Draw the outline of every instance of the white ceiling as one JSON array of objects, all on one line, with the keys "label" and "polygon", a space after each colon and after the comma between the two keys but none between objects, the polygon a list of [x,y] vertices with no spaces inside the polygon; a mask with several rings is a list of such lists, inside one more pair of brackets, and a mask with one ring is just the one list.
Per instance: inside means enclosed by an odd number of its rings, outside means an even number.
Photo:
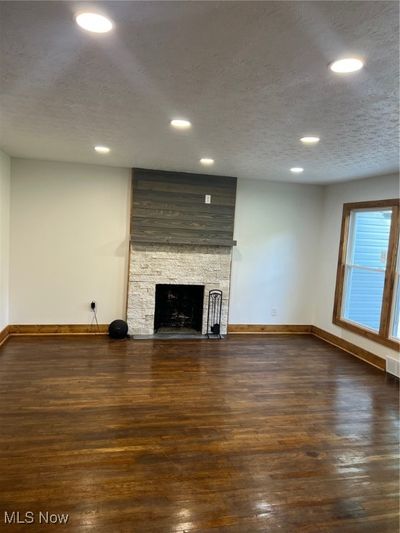
[{"label": "white ceiling", "polygon": [[[105,2],[98,3],[60,2],[4,2],[0,3],[1,73],[1,146],[9,155],[54,160],[199,172],[206,171],[198,163],[199,157],[212,157],[217,161],[208,173],[281,181],[325,183],[393,172],[398,170],[398,125],[399,111],[398,66],[399,52],[398,3],[381,1],[263,2]],[[101,10],[113,19],[116,27],[111,34],[95,35],[83,31],[74,23],[74,14],[84,6]],[[342,55],[362,55],[366,61],[363,71],[345,76],[334,75],[326,66]],[[168,125],[173,117],[186,117],[194,124],[189,132],[177,132]],[[315,147],[304,147],[297,139],[306,134],[319,134],[322,141]],[[107,144],[113,150],[106,156],[93,152],[94,144]],[[303,166],[305,171],[301,176],[289,173],[291,166]]]}]

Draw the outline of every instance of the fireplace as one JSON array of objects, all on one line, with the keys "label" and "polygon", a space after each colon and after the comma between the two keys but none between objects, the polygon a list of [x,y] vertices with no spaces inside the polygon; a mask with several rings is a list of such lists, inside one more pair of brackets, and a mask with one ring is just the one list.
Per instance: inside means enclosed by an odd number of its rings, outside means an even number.
[{"label": "fireplace", "polygon": [[215,290],[222,291],[220,331],[223,336],[227,333],[229,302],[232,247],[236,245],[234,238],[234,225],[237,181],[236,177],[196,174],[135,168],[132,177],[132,201],[131,234],[127,310],[127,320],[130,334],[134,336],[153,336],[155,329],[169,328],[172,334],[187,328],[206,335],[209,316],[209,292]]},{"label": "fireplace", "polygon": [[[157,285],[181,286],[201,286],[204,296],[202,302],[202,319],[198,318],[193,329],[197,331],[201,324],[201,333],[206,335],[208,310],[208,295],[210,290],[218,289],[223,292],[221,327],[221,334],[225,335],[227,331],[229,302],[231,252],[231,248],[226,246],[209,246],[139,243],[131,245],[127,316],[129,333],[134,336],[152,336],[159,319],[155,320],[156,297]],[[175,327],[170,329],[170,334],[187,333]],[[196,316],[200,316],[200,310]]]},{"label": "fireplace", "polygon": [[204,285],[159,284],[156,284],[156,290],[154,320],[154,328],[155,332],[162,331],[166,332],[170,331],[191,332],[202,332],[203,315]]}]

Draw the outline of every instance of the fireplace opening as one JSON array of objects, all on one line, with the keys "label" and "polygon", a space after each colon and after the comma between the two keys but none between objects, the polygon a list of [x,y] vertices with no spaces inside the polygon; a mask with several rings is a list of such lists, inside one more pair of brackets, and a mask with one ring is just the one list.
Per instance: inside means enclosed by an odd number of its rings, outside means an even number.
[{"label": "fireplace opening", "polygon": [[184,285],[156,284],[156,291],[155,316],[154,324],[155,332],[160,332],[177,331],[190,333],[194,331],[201,332],[202,328],[204,285]]}]

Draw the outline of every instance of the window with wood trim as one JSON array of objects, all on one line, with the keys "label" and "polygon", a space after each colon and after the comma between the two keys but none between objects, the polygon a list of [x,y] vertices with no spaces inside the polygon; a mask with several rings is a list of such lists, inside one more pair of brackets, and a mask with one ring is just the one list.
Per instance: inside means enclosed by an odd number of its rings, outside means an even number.
[{"label": "window with wood trim", "polygon": [[396,340],[400,342],[400,241],[398,244],[397,252],[396,271],[395,276],[394,295],[395,293],[394,302],[392,309],[391,337]]},{"label": "window with wood trim", "polygon": [[333,320],[335,324],[395,349],[400,346],[400,328],[399,321],[400,303],[399,260],[398,256],[399,244],[399,199],[344,204],[337,275]]}]

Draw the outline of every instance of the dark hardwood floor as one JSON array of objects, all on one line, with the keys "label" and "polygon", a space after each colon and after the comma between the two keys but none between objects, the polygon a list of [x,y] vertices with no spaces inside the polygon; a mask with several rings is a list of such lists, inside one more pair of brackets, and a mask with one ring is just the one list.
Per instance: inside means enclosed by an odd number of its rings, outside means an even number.
[{"label": "dark hardwood floor", "polygon": [[[225,340],[112,341],[105,337],[13,337],[0,348],[0,531],[142,532],[336,532],[399,532],[398,467],[398,393],[396,380],[310,335],[260,336],[231,336]],[[19,511],[21,521],[26,511],[70,514],[67,525],[40,525],[38,513],[33,524],[4,525],[4,512]]]}]

